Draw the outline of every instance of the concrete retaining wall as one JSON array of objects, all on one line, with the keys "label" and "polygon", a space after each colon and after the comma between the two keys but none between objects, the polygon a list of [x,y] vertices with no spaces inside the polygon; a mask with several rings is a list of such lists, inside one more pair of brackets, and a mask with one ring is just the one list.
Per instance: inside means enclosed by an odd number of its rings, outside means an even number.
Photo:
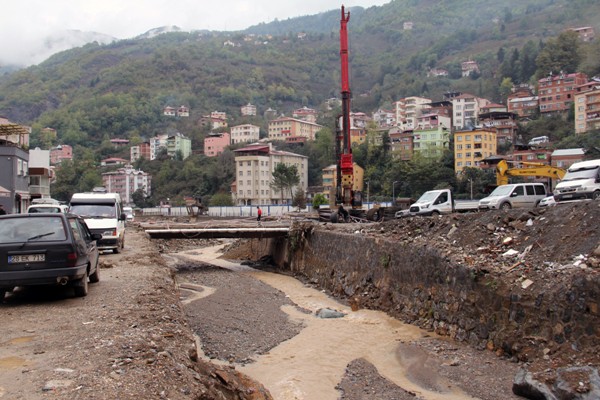
[{"label": "concrete retaining wall", "polygon": [[321,231],[296,231],[286,240],[272,241],[270,253],[280,267],[302,276],[338,297],[345,298],[352,306],[382,310],[400,319],[468,343],[478,348],[516,355],[523,360],[539,356],[544,348],[568,343],[580,350],[597,346],[600,339],[600,281],[582,275],[571,279],[567,285],[540,292],[535,285],[525,290],[518,284],[503,282],[501,278],[478,276],[467,267],[453,265],[435,249],[395,243],[383,239]]}]

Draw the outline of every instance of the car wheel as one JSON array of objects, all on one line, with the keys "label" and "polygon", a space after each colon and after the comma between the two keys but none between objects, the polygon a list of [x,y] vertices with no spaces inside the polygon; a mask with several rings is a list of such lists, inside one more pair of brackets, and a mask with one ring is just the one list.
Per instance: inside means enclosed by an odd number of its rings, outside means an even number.
[{"label": "car wheel", "polygon": [[75,282],[74,287],[75,296],[78,297],[83,297],[87,296],[89,288],[87,272],[86,275],[82,278]]},{"label": "car wheel", "polygon": [[100,268],[99,267],[98,262],[96,262],[96,267],[94,273],[92,273],[89,277],[90,284],[91,283],[95,283],[99,282],[100,278],[99,273]]},{"label": "car wheel", "polygon": [[436,210],[434,210],[433,212],[432,210],[431,216],[432,216],[436,217],[440,215],[440,212]]},{"label": "car wheel", "polygon": [[600,199],[600,191],[595,191],[594,193],[593,191],[592,198],[594,200],[596,200]]},{"label": "car wheel", "polygon": [[501,211],[502,210],[510,210],[512,207],[510,203],[506,202],[504,203],[500,206]]}]

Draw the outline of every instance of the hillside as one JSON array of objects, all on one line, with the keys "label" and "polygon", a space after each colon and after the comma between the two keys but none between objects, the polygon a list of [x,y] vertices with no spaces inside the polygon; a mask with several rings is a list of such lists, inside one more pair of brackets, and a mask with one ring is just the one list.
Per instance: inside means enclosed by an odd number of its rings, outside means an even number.
[{"label": "hillside", "polygon": [[[322,100],[339,94],[339,9],[327,13],[258,25],[238,33],[198,32],[188,33],[176,32],[115,42],[107,45],[92,44],[57,54],[41,64],[4,76],[0,81],[0,114],[20,123],[33,125],[35,131],[48,125],[58,130],[60,142],[73,144],[98,143],[104,137],[147,137],[173,126],[180,130],[183,126],[161,119],[162,106],[183,104],[190,105],[193,119],[216,109],[228,112],[235,120],[239,115],[239,106],[252,101],[262,112],[269,106],[285,114],[302,105],[318,107]],[[498,48],[503,47],[506,52],[553,37],[568,27],[592,25],[600,32],[600,7],[592,0],[505,1],[500,4],[491,0],[464,0],[452,2],[397,0],[380,7],[353,8],[349,26],[352,88],[354,96],[354,108],[367,112],[404,96],[427,95],[437,100],[448,90],[471,91],[499,102]],[[479,79],[427,79],[427,67],[447,68],[453,78],[461,62],[469,58],[477,60],[483,70]],[[414,24],[413,30],[403,30],[403,24],[409,20]],[[297,32],[308,33],[304,39],[297,38]],[[183,127],[194,131],[193,123]],[[599,72],[596,64],[589,72]],[[227,40],[235,46],[223,45]]]}]

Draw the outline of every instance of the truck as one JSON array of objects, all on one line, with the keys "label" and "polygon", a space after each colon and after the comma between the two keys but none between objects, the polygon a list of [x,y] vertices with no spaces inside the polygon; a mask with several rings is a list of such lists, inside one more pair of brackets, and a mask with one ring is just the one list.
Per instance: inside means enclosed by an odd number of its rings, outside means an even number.
[{"label": "truck", "polygon": [[574,163],[568,169],[562,180],[557,184],[553,193],[554,197],[557,202],[568,200],[585,199],[589,199],[596,200],[600,198],[600,159],[596,159]]},{"label": "truck", "polygon": [[100,188],[95,188],[92,192],[76,193],[71,196],[69,212],[79,215],[83,218],[92,233],[98,233],[103,236],[97,243],[99,250],[111,250],[115,253],[119,253],[124,248],[126,215],[123,211],[123,207],[119,193],[110,193]]},{"label": "truck", "polygon": [[436,216],[444,214],[449,214],[455,212],[463,212],[478,211],[478,202],[475,200],[456,200],[453,195],[451,189],[439,189],[425,192],[415,203],[411,204],[409,209],[396,212],[395,217],[400,218],[412,216]]}]

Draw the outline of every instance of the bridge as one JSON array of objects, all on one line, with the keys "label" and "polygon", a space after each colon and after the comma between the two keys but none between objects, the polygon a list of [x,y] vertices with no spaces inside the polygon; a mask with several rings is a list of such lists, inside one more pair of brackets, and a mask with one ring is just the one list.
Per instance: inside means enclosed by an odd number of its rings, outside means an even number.
[{"label": "bridge", "polygon": [[239,238],[243,239],[252,238],[269,238],[284,237],[288,235],[291,223],[289,221],[279,222],[271,222],[258,224],[255,220],[250,221],[246,220],[231,220],[219,221],[211,220],[210,223],[194,224],[195,223],[177,224],[161,224],[157,227],[156,224],[140,224],[146,233],[153,239],[202,239],[225,238]]}]

